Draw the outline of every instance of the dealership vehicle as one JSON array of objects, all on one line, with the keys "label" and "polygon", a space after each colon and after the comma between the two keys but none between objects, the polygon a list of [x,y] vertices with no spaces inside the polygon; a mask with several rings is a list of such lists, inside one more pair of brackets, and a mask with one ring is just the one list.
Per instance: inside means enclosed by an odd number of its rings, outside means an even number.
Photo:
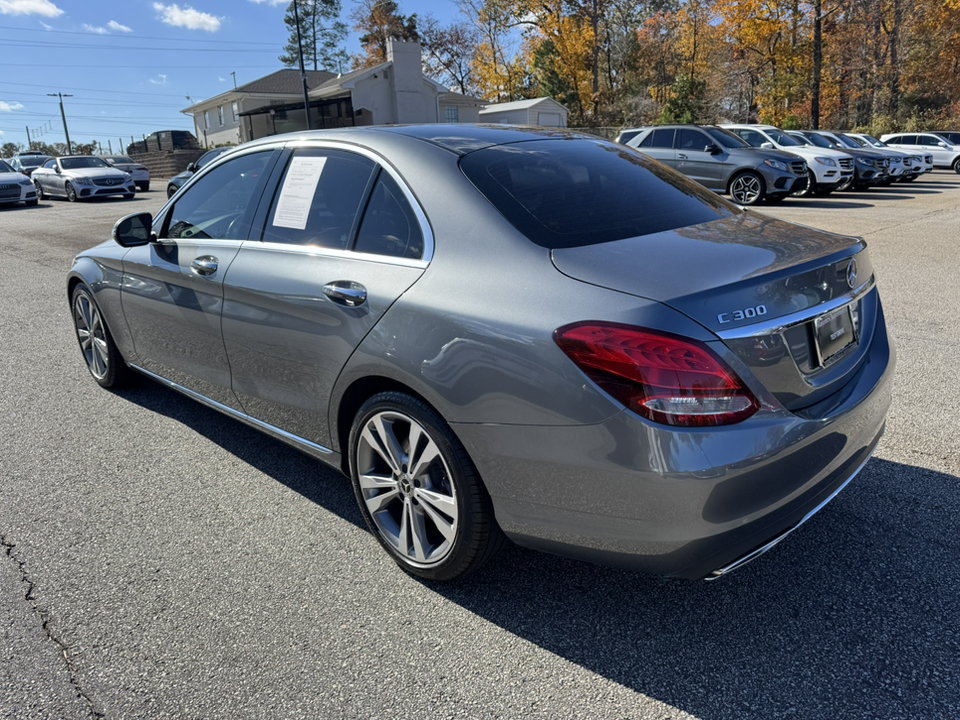
[{"label": "dealership vehicle", "polygon": [[29,177],[17,171],[7,162],[0,160],[0,205],[12,204],[22,202],[27,205],[38,205],[38,199],[32,182]]},{"label": "dealership vehicle", "polygon": [[960,145],[955,145],[945,138],[935,133],[897,133],[883,135],[879,139],[891,147],[912,152],[921,152],[932,155],[934,167],[951,169],[960,174]]},{"label": "dealership vehicle", "polygon": [[[911,172],[902,180],[909,182],[926,173],[932,172],[933,166],[933,159],[931,154],[918,151],[911,152],[902,150],[911,156]],[[868,134],[864,133],[845,133],[846,136],[851,138],[863,147],[880,151],[891,149],[887,144]]]},{"label": "dealership vehicle", "polygon": [[8,160],[14,170],[28,176],[32,175],[33,171],[51,158],[50,156],[39,153],[21,153]]},{"label": "dealership vehicle", "polygon": [[874,185],[882,184],[887,177],[888,160],[878,153],[860,148],[856,149],[848,148],[830,135],[821,131],[789,131],[788,134],[797,139],[806,142],[815,147],[830,148],[850,154],[854,159],[854,177],[847,183],[843,183],[837,190],[855,189],[860,190],[865,190]]},{"label": "dealership vehicle", "polygon": [[770,548],[828,503],[868,461],[884,429],[894,362],[871,261],[864,241],[787,223],[738,207],[638,151],[594,137],[545,129],[435,124],[326,130],[275,136],[246,144],[199,171],[157,214],[135,213],[116,223],[112,239],[78,255],[66,286],[81,353],[94,380],[108,388],[127,379],[132,369],[315,456],[351,477],[362,514],[379,543],[404,570],[427,579],[454,579],[489,560],[507,537],[523,545],[600,562],[686,578],[719,577]]},{"label": "dealership vehicle", "polygon": [[799,191],[797,195],[828,194],[850,180],[854,174],[853,166],[854,160],[849,154],[828,148],[816,148],[800,142],[775,126],[750,124],[723,124],[719,126],[732,132],[753,147],[784,150],[805,159],[808,170],[808,182],[807,187]]},{"label": "dealership vehicle", "polygon": [[202,149],[196,137],[190,131],[174,130],[152,132],[141,141],[134,142],[127,146],[126,154],[137,154],[169,150],[194,149]]},{"label": "dealership vehicle", "polygon": [[218,157],[233,149],[232,145],[213,149],[205,153],[197,160],[188,164],[186,169],[169,180],[167,187],[167,194],[168,198],[173,196],[176,192],[193,174]]},{"label": "dealership vehicle", "polygon": [[61,196],[72,202],[77,200],[121,194],[128,199],[133,198],[136,190],[132,176],[128,173],[115,169],[97,156],[65,156],[58,158],[52,158],[46,162],[32,174],[38,197],[42,199],[46,196]]},{"label": "dealership vehicle", "polygon": [[120,170],[131,174],[138,189],[145,192],[149,190],[150,182],[150,174],[149,170],[146,166],[136,162],[126,156],[118,155],[99,156],[110,165]]},{"label": "dealership vehicle", "polygon": [[625,144],[641,151],[718,193],[726,192],[740,205],[754,205],[764,201],[777,202],[807,186],[807,167],[802,158],[779,150],[754,148],[732,133],[715,126],[678,125],[639,128],[636,134],[629,136],[633,129],[625,131],[620,135],[630,137]]},{"label": "dealership vehicle", "polygon": [[875,147],[858,138],[853,137],[846,133],[831,130],[828,134],[846,149],[866,149],[881,155],[887,160],[887,178],[880,184],[887,185],[902,181],[908,178],[912,180],[920,171],[914,168],[912,154],[888,147]]}]

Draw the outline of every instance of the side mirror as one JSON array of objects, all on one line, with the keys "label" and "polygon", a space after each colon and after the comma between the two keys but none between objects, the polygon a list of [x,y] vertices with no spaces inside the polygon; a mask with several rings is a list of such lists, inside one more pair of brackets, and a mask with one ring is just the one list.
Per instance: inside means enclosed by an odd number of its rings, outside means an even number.
[{"label": "side mirror", "polygon": [[197,171],[197,165],[195,161],[190,163],[186,166],[186,171],[193,172]]},{"label": "side mirror", "polygon": [[761,148],[766,149],[774,149],[774,147],[773,143],[769,142],[763,142],[760,146]]},{"label": "side mirror", "polygon": [[152,215],[146,212],[142,212],[129,215],[117,221],[112,230],[112,239],[121,246],[127,248],[145,245],[156,239],[152,231]]},{"label": "side mirror", "polygon": [[947,148],[948,146],[946,143],[941,141],[942,142],[938,142],[937,145],[942,148]]},{"label": "side mirror", "polygon": [[61,169],[59,165],[55,165],[57,166],[54,166],[54,169],[57,174],[61,174],[62,173]]},{"label": "side mirror", "polygon": [[705,146],[704,151],[713,154],[718,154],[722,152],[719,146],[713,143],[710,143]]}]

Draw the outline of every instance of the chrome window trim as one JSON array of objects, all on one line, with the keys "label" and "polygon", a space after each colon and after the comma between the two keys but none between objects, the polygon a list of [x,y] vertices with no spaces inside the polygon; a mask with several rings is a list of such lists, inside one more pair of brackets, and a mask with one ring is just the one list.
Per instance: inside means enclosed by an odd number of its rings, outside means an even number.
[{"label": "chrome window trim", "polygon": [[[288,148],[294,150],[302,148],[323,148],[355,153],[373,161],[384,171],[391,176],[403,193],[405,198],[415,214],[424,238],[424,249],[423,254],[419,261],[428,264],[432,260],[435,244],[432,228],[416,196],[402,177],[388,162],[386,158],[372,150],[349,142],[326,139],[308,139],[300,138],[286,142],[279,147]],[[367,253],[359,253],[352,251],[344,251],[349,256],[382,258],[387,256],[372,255]]]},{"label": "chrome window trim", "polygon": [[369,262],[424,269],[429,265],[428,260],[404,258],[392,256],[322,247],[251,239],[244,241],[244,249],[259,248],[266,251],[334,258]]},{"label": "chrome window trim", "polygon": [[716,332],[717,336],[723,340],[737,340],[783,332],[790,328],[810,321],[815,318],[858,300],[865,296],[874,289],[876,283],[875,276],[871,276],[865,283],[847,293],[831,300],[818,305],[764,322]]}]

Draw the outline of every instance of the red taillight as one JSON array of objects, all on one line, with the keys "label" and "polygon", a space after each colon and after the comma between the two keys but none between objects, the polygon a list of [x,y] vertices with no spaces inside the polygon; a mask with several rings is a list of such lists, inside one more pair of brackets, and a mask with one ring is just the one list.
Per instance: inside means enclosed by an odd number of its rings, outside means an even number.
[{"label": "red taillight", "polygon": [[648,419],[663,424],[690,427],[715,426],[736,423],[746,419],[760,408],[754,395],[728,366],[702,343],[670,335],[613,323],[583,322],[562,327],[555,332],[555,340],[562,350],[599,386],[630,409]]}]

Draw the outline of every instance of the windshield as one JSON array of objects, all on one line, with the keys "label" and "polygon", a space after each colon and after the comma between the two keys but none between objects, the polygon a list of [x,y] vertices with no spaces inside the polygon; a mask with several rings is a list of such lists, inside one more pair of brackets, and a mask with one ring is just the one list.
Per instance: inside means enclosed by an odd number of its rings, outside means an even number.
[{"label": "windshield", "polygon": [[875,147],[888,147],[885,143],[869,135],[861,135],[860,137],[869,145]]},{"label": "windshield", "polygon": [[0,160],[0,172],[15,172],[12,167],[2,160]]},{"label": "windshield", "polygon": [[95,157],[69,157],[61,159],[60,163],[63,169],[67,170],[72,169],[110,167],[107,163],[100,159]]},{"label": "windshield", "polygon": [[743,148],[750,147],[750,145],[737,136],[724,129],[714,127],[704,127],[703,129],[717,142],[722,146],[728,148]]},{"label": "windshield", "polygon": [[816,133],[804,134],[804,137],[808,139],[813,146],[824,148],[834,148],[834,145],[824,137]]},{"label": "windshield", "polygon": [[38,167],[51,158],[48,156],[22,156],[18,158],[20,163],[23,167],[32,168]]},{"label": "windshield", "polygon": [[837,139],[842,146],[853,149],[857,149],[862,146],[859,145],[851,139],[842,134],[836,134]]},{"label": "windshield", "polygon": [[133,164],[133,160],[128,157],[122,156],[113,156],[105,159],[109,162],[125,164]]},{"label": "windshield", "polygon": [[229,147],[225,147],[223,148],[219,148],[208,152],[199,159],[196,164],[197,170],[203,167],[231,148]]},{"label": "windshield", "polygon": [[780,145],[794,147],[804,145],[800,142],[780,129],[774,128],[770,129],[763,129],[774,141]]}]

